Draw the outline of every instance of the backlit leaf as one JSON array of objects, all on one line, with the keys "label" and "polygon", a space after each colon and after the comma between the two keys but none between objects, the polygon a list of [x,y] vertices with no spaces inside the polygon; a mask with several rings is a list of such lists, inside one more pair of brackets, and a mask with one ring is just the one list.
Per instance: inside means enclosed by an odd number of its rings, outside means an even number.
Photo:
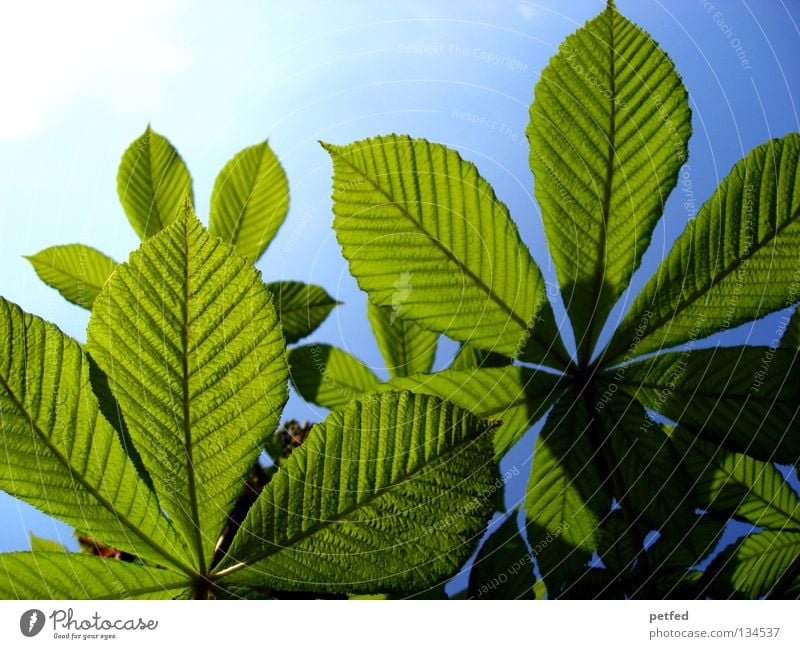
[{"label": "backlit leaf", "polygon": [[[351,272],[376,305],[393,308],[399,317],[413,320],[422,327],[480,348],[513,357],[520,356],[527,343],[538,349],[538,358],[564,366],[568,361],[559,338],[542,277],[509,216],[508,210],[471,162],[464,161],[456,151],[441,145],[394,134],[355,142],[347,146],[323,145],[332,156],[334,168],[334,228]],[[537,355],[529,349],[530,361]]]},{"label": "backlit leaf", "polygon": [[143,135],[136,139],[123,154],[117,177],[117,191],[125,213],[138,236],[144,240],[156,234],[179,217],[186,196],[193,201],[192,180],[184,163],[177,151],[165,137],[157,133],[148,125]]},{"label": "backlit leaf", "polygon": [[94,306],[88,329],[88,350],[107,376],[112,391],[124,413],[128,430],[152,479],[161,504],[193,550],[200,566],[208,564],[227,517],[268,437],[275,431],[287,394],[283,338],[270,294],[256,270],[220,239],[208,235],[188,206],[180,219],[147,242],[119,267]]},{"label": "backlit leaf", "polygon": [[406,376],[420,372],[427,372],[431,369],[435,357],[438,334],[422,329],[412,321],[400,319],[391,308],[374,306],[370,301],[366,312],[381,353],[386,363],[390,376]]},{"label": "backlit leaf", "polygon": [[573,324],[581,357],[589,356],[607,316],[640,263],[667,198],[676,183],[678,171],[686,159],[691,126],[687,93],[671,61],[646,32],[625,18],[609,3],[607,9],[565,40],[541,74],[530,111],[529,158],[535,177],[535,190],[566,307]]},{"label": "backlit leaf", "polygon": [[326,408],[337,408],[343,406],[355,398],[373,389],[379,383],[379,379],[360,361],[346,351],[329,345],[314,343],[309,345],[297,347],[290,350],[288,356],[292,384],[301,396],[306,400]]},{"label": "backlit leaf", "polygon": [[253,262],[258,260],[274,237],[287,214],[289,203],[289,192],[287,178],[277,157],[266,141],[239,151],[225,166],[218,175],[212,192],[209,225],[209,232],[236,246],[238,252]]},{"label": "backlit leaf", "polygon": [[471,553],[494,508],[497,471],[492,461],[491,424],[478,420],[464,410],[433,397],[401,392],[357,399],[339,411],[334,411],[290,457],[259,497],[240,530],[220,573],[223,583],[261,584],[282,589],[356,593],[417,592],[452,574]]},{"label": "backlit leaf", "polygon": [[637,355],[692,341],[761,317],[791,305],[797,298],[797,251],[800,246],[800,176],[800,134],[792,133],[780,139],[774,139],[755,148],[735,166],[677,240],[657,271],[637,297],[609,345],[606,357],[617,360],[632,344]]},{"label": "backlit leaf", "polygon": [[40,279],[49,286],[59,291],[64,298],[76,305],[90,309],[95,299],[117,265],[115,261],[97,250],[81,244],[71,244],[47,248],[34,255],[27,257]]}]

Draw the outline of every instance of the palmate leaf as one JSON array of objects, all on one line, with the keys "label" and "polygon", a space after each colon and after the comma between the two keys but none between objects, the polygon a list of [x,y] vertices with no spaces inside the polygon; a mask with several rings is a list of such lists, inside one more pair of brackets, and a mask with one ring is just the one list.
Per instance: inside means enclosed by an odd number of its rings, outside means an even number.
[{"label": "palmate leaf", "polygon": [[288,182],[283,168],[268,143],[264,142],[239,151],[223,168],[216,179],[211,198],[209,232],[220,237],[236,247],[238,252],[254,263],[260,258],[274,237],[288,212],[289,200]]},{"label": "palmate leaf", "polygon": [[600,521],[610,513],[611,497],[599,472],[591,437],[592,417],[582,399],[574,399],[571,394],[561,398],[552,409],[536,443],[532,468],[525,500],[525,509],[528,522],[528,539],[549,592],[557,592],[584,572],[592,553],[598,546],[600,538]]},{"label": "palmate leaf", "polygon": [[746,455],[731,452],[702,440],[678,426],[669,433],[673,441],[683,454],[686,466],[695,482],[700,506],[722,514],[731,515],[735,514],[756,526],[775,530],[794,529],[800,530],[800,498],[772,464],[760,461]]},{"label": "palmate leaf", "polygon": [[50,552],[16,553],[0,553],[0,599],[170,599],[178,596],[190,586],[188,575],[168,570],[157,569],[134,563],[100,559],[78,553]]},{"label": "palmate leaf", "polygon": [[399,317],[413,320],[421,327],[486,350],[516,357],[523,353],[532,362],[547,361],[564,367],[568,362],[546,294],[543,277],[523,244],[505,206],[475,168],[451,148],[406,136],[392,135],[355,142],[347,146],[323,145],[332,156],[334,169],[334,228],[351,272],[376,305],[393,308]]},{"label": "palmate leaf", "polygon": [[535,178],[535,192],[565,303],[575,331],[580,357],[589,357],[606,317],[639,265],[667,198],[676,183],[679,167],[685,162],[691,127],[687,93],[670,59],[644,31],[623,17],[610,2],[606,10],[567,38],[541,74],[530,111],[530,123],[527,133],[531,145],[529,159]]},{"label": "palmate leaf", "polygon": [[111,389],[122,409],[129,433],[151,477],[162,506],[186,540],[201,572],[211,557],[227,517],[267,437],[273,433],[287,395],[283,339],[270,294],[256,270],[220,239],[208,236],[188,206],[180,218],[130,256],[129,261],[118,268],[94,306],[88,329],[88,350],[108,378]]},{"label": "palmate leaf", "polygon": [[516,509],[490,535],[481,547],[470,571],[468,594],[469,599],[534,599],[533,587],[535,580],[533,573],[533,561],[517,524]]},{"label": "palmate leaf", "polygon": [[406,389],[419,394],[427,394],[440,397],[470,411],[474,416],[502,422],[494,435],[495,455],[498,460],[511,448],[534,423],[542,417],[563,392],[558,376],[521,367],[508,366],[501,368],[458,370],[449,369],[431,374],[419,374],[406,377],[396,377],[378,388],[382,390]]},{"label": "palmate leaf", "polygon": [[95,299],[117,265],[114,260],[93,248],[80,244],[70,244],[50,247],[27,257],[40,279],[49,286],[59,291],[63,297],[72,303],[90,310]]},{"label": "palmate leaf", "polygon": [[416,373],[428,372],[432,367],[435,357],[438,334],[423,329],[412,321],[400,319],[391,308],[376,306],[368,301],[367,315],[380,350],[386,364],[390,376],[406,376]]},{"label": "palmate leaf", "polygon": [[492,459],[491,424],[478,420],[464,410],[433,397],[402,392],[358,398],[314,428],[305,443],[294,452],[259,497],[239,531],[219,573],[220,586],[262,585],[283,590],[308,590],[351,593],[414,592],[425,588],[455,571],[470,554],[494,508],[494,495],[499,477]]},{"label": "palmate leaf", "polygon": [[379,379],[360,361],[346,351],[329,345],[315,343],[294,348],[289,351],[288,358],[292,383],[299,394],[306,400],[326,408],[337,408],[345,405],[355,398],[373,389],[379,383]]},{"label": "palmate leaf", "polygon": [[777,531],[767,530],[748,535],[716,557],[706,571],[704,580],[709,594],[718,598],[744,598],[753,599],[763,596],[770,596],[772,590],[797,563],[800,559],[800,531]]},{"label": "palmate leaf", "polygon": [[800,460],[800,417],[798,411],[797,387],[800,383],[800,359],[796,351],[745,346],[665,353],[628,366],[622,382],[626,389],[646,406],[731,450],[746,453],[762,460],[792,464]]},{"label": "palmate leaf", "polygon": [[307,336],[320,326],[334,308],[340,304],[321,287],[296,281],[280,281],[267,283],[267,287],[273,294],[275,307],[278,313],[286,343],[291,344]]},{"label": "palmate leaf", "polygon": [[155,496],[137,474],[136,468],[123,449],[117,433],[99,411],[97,400],[90,387],[88,362],[80,346],[51,324],[25,312],[0,297],[0,429],[2,436],[3,470],[0,474],[0,488],[45,512],[133,554],[162,563],[180,562],[186,548],[172,526],[162,514]]},{"label": "palmate leaf", "polygon": [[122,157],[117,176],[117,191],[126,215],[137,234],[143,240],[155,235],[179,216],[186,196],[193,200],[191,176],[177,151],[167,139],[148,126],[143,135],[133,141]]},{"label": "palmate leaf", "polygon": [[669,347],[754,320],[792,304],[791,295],[797,296],[796,281],[797,251],[800,246],[800,178],[800,134],[793,133],[758,146],[736,165],[680,236],[656,273],[645,286],[612,339],[606,354],[609,360],[616,359],[634,343],[637,355]]}]

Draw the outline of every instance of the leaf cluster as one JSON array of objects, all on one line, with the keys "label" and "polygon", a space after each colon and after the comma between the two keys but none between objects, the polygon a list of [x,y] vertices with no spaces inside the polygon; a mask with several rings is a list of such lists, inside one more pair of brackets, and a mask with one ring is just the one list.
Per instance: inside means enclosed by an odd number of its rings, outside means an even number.
[{"label": "leaf cluster", "polygon": [[[292,374],[295,386],[307,399],[328,406],[356,394],[400,387],[450,400],[481,417],[503,420],[495,438],[495,458],[500,460],[531,426],[545,418],[536,441],[524,505],[525,526],[517,531],[514,514],[488,539],[473,569],[472,595],[481,596],[481,585],[503,578],[504,587],[487,591],[495,596],[604,597],[796,596],[800,587],[797,493],[779,469],[800,462],[798,314],[786,325],[798,302],[797,255],[800,244],[800,134],[791,133],[758,146],[736,164],[684,230],[606,341],[600,335],[640,264],[688,154],[692,120],[687,91],[667,54],[609,1],[606,9],[563,42],[537,82],[527,131],[536,198],[569,321],[556,323],[543,279],[506,208],[476,167],[449,147],[396,133],[341,145],[324,144],[334,163],[334,229],[351,272],[370,299],[371,322],[393,378],[383,385],[346,352],[326,347],[323,373],[299,349],[293,352]],[[787,314],[771,346],[711,347],[705,338],[782,310]],[[464,346],[448,368],[433,373],[427,354],[436,335],[446,335]],[[533,560],[521,582],[507,577],[518,562],[522,537],[544,582],[531,587]],[[721,554],[715,553],[728,521],[751,522],[753,530]],[[396,317],[391,336],[372,314],[381,309]],[[577,354],[569,355],[561,335],[571,326]],[[392,372],[399,359],[419,372]],[[329,385],[347,386],[332,400]],[[696,567],[715,556],[707,571]]]},{"label": "leaf cluster", "polygon": [[[496,470],[491,461],[493,424],[438,398],[400,390],[350,401],[304,434],[305,441],[286,458],[275,442],[280,415],[288,394],[285,344],[309,334],[336,304],[321,288],[293,282],[267,285],[252,264],[264,251],[284,216],[289,197],[284,175],[266,142],[241,151],[224,167],[214,187],[208,231],[193,213],[188,172],[170,142],[149,128],[123,155],[118,186],[124,211],[144,242],[121,264],[80,245],[51,248],[30,258],[40,276],[69,299],[92,310],[83,346],[47,322],[0,298],[0,415],[5,453],[0,488],[78,529],[86,553],[72,553],[55,543],[32,539],[32,551],[0,554],[0,596],[11,598],[175,598],[274,597],[294,593],[415,593],[447,578],[471,552],[491,514]],[[259,457],[268,448],[280,469],[260,467]]]}]

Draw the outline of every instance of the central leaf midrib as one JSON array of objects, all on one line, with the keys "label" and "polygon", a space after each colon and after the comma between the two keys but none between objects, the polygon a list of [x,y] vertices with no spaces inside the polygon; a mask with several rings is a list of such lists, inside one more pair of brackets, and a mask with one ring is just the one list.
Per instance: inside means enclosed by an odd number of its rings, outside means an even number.
[{"label": "central leaf midrib", "polygon": [[[771,499],[757,491],[755,491],[739,478],[718,464],[719,468],[723,470],[730,480],[747,490],[746,497],[753,498],[769,511],[771,511],[784,518],[786,523],[791,523],[790,527],[785,525],[778,531],[783,531],[787,529],[800,533],[800,520],[798,520],[796,511],[791,513],[783,509],[780,505],[780,501],[775,502],[777,497]],[[757,517],[759,521],[768,516],[762,514]],[[745,498],[740,503],[739,507],[747,503]],[[755,525],[764,525],[756,520]]]},{"label": "central leaf midrib", "polygon": [[[784,552],[786,550],[792,550],[795,552],[799,552],[797,548],[797,539],[791,539],[784,541],[772,542],[767,549],[759,548],[755,548],[751,550],[754,553],[743,557],[742,561],[753,561],[757,562],[762,560],[765,554]],[[776,535],[781,535],[785,534],[791,536],[796,536],[800,539],[800,532],[793,530],[786,532],[779,530],[765,530]],[[799,553],[796,558],[800,558]],[[764,533],[760,531],[758,534]]]},{"label": "central leaf midrib", "polygon": [[581,356],[579,360],[588,364],[592,350],[595,326],[597,327],[598,313],[601,308],[600,301],[600,294],[605,278],[608,230],[610,218],[611,201],[615,166],[614,161],[616,153],[616,97],[615,40],[614,36],[615,22],[615,10],[609,5],[609,35],[610,73],[609,78],[610,108],[608,142],[608,154],[606,162],[606,176],[601,211],[602,221],[597,243],[596,260],[592,291],[592,312],[581,345]]},{"label": "central leaf midrib", "polygon": [[[154,176],[153,144],[154,138],[150,132],[148,141],[146,158],[148,167],[148,174],[152,192],[151,207],[148,213],[148,218],[144,225],[145,235],[143,238],[154,235],[162,230],[166,225],[162,217],[160,206],[158,202],[157,187],[156,180]],[[151,228],[149,226],[151,222],[150,217],[154,213],[157,225],[156,229],[150,232]]]},{"label": "central leaf midrib", "polygon": [[[395,336],[395,340],[397,353],[398,368],[394,370],[407,376],[408,372],[408,366],[410,362],[410,357],[409,342],[406,337],[409,333],[406,322],[401,319],[399,321],[399,326],[400,332]],[[392,326],[391,321],[388,326]]]},{"label": "central leaf midrib", "polygon": [[[529,328],[527,322],[522,318],[476,274],[467,266],[461,262],[455,254],[424,228],[422,224],[406,209],[405,205],[397,201],[379,185],[365,172],[360,169],[352,162],[341,154],[338,159],[346,164],[363,178],[392,205],[415,226],[418,231],[443,252],[445,256],[478,285],[488,296],[494,302],[511,317],[511,319],[525,331]],[[533,338],[548,350],[553,344],[543,341],[538,333],[534,332]],[[557,350],[551,350],[551,353],[556,354]]]},{"label": "central leaf midrib", "polygon": [[[102,290],[103,286],[95,283],[89,279],[61,266],[56,266],[54,263],[51,268],[72,280],[82,283],[92,289],[96,290],[98,293]],[[28,259],[32,259],[32,257],[25,257]]]},{"label": "central leaf midrib", "polygon": [[493,423],[486,426],[475,434],[463,439],[456,445],[402,477],[401,479],[377,490],[374,494],[362,501],[357,502],[350,507],[329,518],[320,521],[309,528],[282,542],[275,543],[267,550],[260,552],[246,560],[240,562],[218,572],[213,576],[221,578],[268,558],[292,547],[336,523],[344,521],[353,513],[371,504],[388,493],[400,488],[430,467],[432,463],[445,460],[452,455],[460,451],[462,446],[475,441],[484,434],[489,433],[500,425]]},{"label": "central leaf midrib", "polygon": [[190,405],[191,401],[189,384],[189,301],[191,293],[189,263],[190,254],[189,231],[189,219],[183,219],[184,252],[185,256],[183,283],[183,299],[181,307],[182,323],[181,337],[182,367],[181,385],[182,389],[182,405],[184,444],[187,466],[188,489],[196,549],[198,557],[198,564],[201,575],[206,573],[206,563],[202,540],[196,479],[193,456],[193,452]]},{"label": "central leaf midrib", "polygon": [[[74,479],[124,526],[169,563],[179,568],[190,575],[196,574],[192,568],[164,550],[161,545],[147,535],[136,525],[125,516],[90,483],[83,476],[80,472],[74,471],[71,463],[51,441],[34,420],[8,383],[5,376],[0,373],[0,385],[39,438],[56,460],[66,468]],[[102,414],[98,413],[97,421],[103,420]]]}]

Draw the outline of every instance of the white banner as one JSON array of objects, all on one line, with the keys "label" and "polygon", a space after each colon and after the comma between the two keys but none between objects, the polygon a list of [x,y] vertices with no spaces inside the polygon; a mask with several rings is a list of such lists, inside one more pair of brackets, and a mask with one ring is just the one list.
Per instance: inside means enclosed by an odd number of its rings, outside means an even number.
[{"label": "white banner", "polygon": [[75,602],[4,601],[0,603],[0,647],[86,647],[90,646],[129,647],[185,647],[187,642],[203,647],[269,646],[284,642],[293,647],[348,647],[391,648],[539,646],[595,646],[638,649],[644,646],[799,647],[798,602],[672,601],[498,602],[348,601],[137,602],[133,601]]}]

